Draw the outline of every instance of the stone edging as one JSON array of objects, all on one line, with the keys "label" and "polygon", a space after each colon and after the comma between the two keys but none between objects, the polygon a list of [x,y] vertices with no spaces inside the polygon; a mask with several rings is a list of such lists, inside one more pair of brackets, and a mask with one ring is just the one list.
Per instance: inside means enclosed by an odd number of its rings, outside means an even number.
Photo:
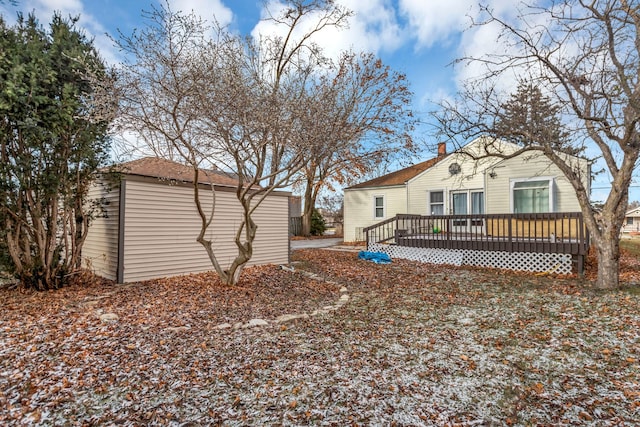
[{"label": "stone edging", "polygon": [[[349,301],[350,296],[346,287],[342,286],[340,289],[340,297],[336,303],[332,305],[325,306],[310,313],[283,314],[272,320],[267,320],[259,318],[250,319],[248,322],[225,323],[219,324],[213,328],[220,330],[231,329],[235,330],[281,324],[300,319],[307,319],[311,317],[327,314],[344,306]],[[302,270],[295,270],[294,268],[286,266],[281,266],[281,269],[292,272],[296,271],[309,278],[338,286],[338,282],[328,281],[316,274]],[[114,313],[103,313],[100,308],[93,313],[104,323],[109,323],[119,321],[118,315]],[[164,328],[164,332],[181,332],[190,330],[190,326],[180,326],[178,327],[170,327]],[[93,308],[99,301],[89,301],[85,304],[89,308]]]},{"label": "stone edging", "polygon": [[[273,324],[280,324],[299,319],[307,319],[311,317],[330,313],[344,306],[350,299],[347,288],[343,286],[340,290],[341,295],[338,301],[333,305],[325,306],[310,313],[286,314],[279,316],[271,321],[259,318],[250,319],[248,322],[237,322],[233,324],[227,323],[223,323],[216,326],[216,329],[222,330],[231,328],[235,330],[249,328],[267,326]],[[331,281],[327,281],[318,275],[313,273],[302,270],[296,270],[301,274],[312,279],[331,284],[338,285],[338,283]],[[293,267],[281,266],[281,269],[293,272],[296,271]]]}]

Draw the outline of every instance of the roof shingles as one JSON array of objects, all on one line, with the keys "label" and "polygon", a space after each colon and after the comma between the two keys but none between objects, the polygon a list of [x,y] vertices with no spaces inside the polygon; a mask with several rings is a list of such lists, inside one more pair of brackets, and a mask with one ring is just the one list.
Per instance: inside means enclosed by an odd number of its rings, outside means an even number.
[{"label": "roof shingles", "polygon": [[403,185],[409,180],[415,177],[426,170],[430,168],[447,156],[439,156],[408,167],[371,180],[348,187],[348,189],[354,189],[374,187],[381,187],[388,186]]},{"label": "roof shingles", "polygon": [[[193,168],[170,160],[152,157],[146,157],[121,164],[119,168],[123,174],[134,175],[187,182],[193,182]],[[237,186],[238,181],[227,174],[220,171],[208,170],[200,169],[200,183],[210,184],[210,183],[227,186]]]}]

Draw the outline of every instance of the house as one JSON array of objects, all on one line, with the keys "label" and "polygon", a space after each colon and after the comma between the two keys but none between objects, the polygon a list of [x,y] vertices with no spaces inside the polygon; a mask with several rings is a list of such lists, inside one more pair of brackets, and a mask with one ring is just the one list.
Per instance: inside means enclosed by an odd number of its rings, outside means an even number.
[{"label": "house", "polygon": [[[422,259],[434,256],[450,261],[453,257],[463,264],[461,250],[469,264],[480,258],[496,258],[494,251],[509,253],[498,266],[527,263],[532,251],[559,251],[564,258],[570,262],[576,261],[582,267],[588,240],[580,212],[580,207],[574,188],[559,168],[540,152],[533,151],[516,154],[520,147],[504,141],[481,137],[449,154],[444,143],[439,144],[437,156],[424,162],[344,189],[344,241],[365,241],[369,244],[390,243],[394,245],[379,249]],[[583,179],[586,189],[590,184],[590,166],[588,160],[561,153]],[[545,263],[557,264],[555,258],[545,255]],[[515,253],[524,261],[512,261]],[[537,270],[545,267],[541,264],[531,267]],[[434,253],[435,249],[454,253]]]},{"label": "house", "polygon": [[[452,153],[447,153],[445,143],[439,143],[437,157],[401,170],[346,188],[344,192],[344,241],[362,241],[364,228],[393,217],[398,214],[437,215],[451,215],[553,212],[578,212],[580,208],[574,189],[557,166],[540,153],[527,152],[512,158],[486,157],[474,161],[470,156],[478,157],[491,152],[508,155],[517,151],[519,147],[504,141],[490,141],[485,138],[479,138]],[[568,156],[581,172],[588,189],[591,180],[588,160],[572,156]]]},{"label": "house", "polygon": [[626,212],[623,226],[621,232],[625,234],[633,235],[640,234],[640,207],[629,210]]},{"label": "house", "polygon": [[[200,230],[200,219],[193,200],[193,171],[190,167],[159,158],[143,158],[120,165],[118,179],[112,182],[103,176],[91,189],[89,198],[105,200],[104,213],[92,221],[82,252],[83,264],[99,275],[123,283],[214,270],[205,250],[196,240]],[[215,216],[206,236],[213,241],[214,251],[223,266],[230,265],[237,253],[234,236],[241,219],[241,208],[235,193],[237,182],[233,176],[219,171],[202,171],[200,180],[201,200],[209,210],[215,193]],[[273,192],[259,206],[253,217],[258,225],[253,254],[249,265],[289,262],[289,192]],[[211,185],[216,193],[211,192]]]}]

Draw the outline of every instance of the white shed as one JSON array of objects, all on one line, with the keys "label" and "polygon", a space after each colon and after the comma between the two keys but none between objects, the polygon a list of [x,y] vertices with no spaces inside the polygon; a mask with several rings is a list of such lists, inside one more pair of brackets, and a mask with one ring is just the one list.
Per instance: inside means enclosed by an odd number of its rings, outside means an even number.
[{"label": "white shed", "polygon": [[[89,198],[106,200],[104,213],[93,221],[84,244],[82,255],[84,265],[100,276],[122,283],[214,270],[205,250],[196,240],[200,230],[200,219],[193,200],[193,172],[190,167],[159,158],[144,158],[123,164],[119,167],[120,173],[116,183],[108,186],[103,180],[92,187]],[[241,219],[242,209],[236,197],[236,180],[228,174],[217,171],[209,171],[200,180],[201,198],[205,206],[211,207],[212,197],[210,182],[215,190],[215,217],[208,231],[208,238],[213,241],[214,251],[223,266],[230,265],[237,253],[234,236]],[[272,192],[255,211],[254,220],[258,226],[252,258],[249,265],[289,263],[289,192]]]}]

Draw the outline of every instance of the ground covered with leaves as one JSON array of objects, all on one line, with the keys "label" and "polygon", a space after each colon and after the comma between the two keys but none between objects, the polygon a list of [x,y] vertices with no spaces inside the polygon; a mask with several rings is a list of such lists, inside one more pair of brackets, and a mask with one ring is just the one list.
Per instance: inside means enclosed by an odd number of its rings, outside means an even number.
[{"label": "ground covered with leaves", "polygon": [[[240,285],[226,288],[212,275],[197,275],[131,285],[91,284],[85,282],[54,292],[24,294],[16,290],[0,290],[0,425],[346,425],[633,425],[640,417],[640,295],[637,284],[609,292],[592,291],[589,282],[573,278],[543,277],[490,270],[437,266],[398,260],[386,266],[359,260],[354,252],[309,250],[296,252],[296,272],[270,267],[248,269]],[[309,313],[336,304],[345,286],[350,298],[346,305],[285,323],[270,322],[267,326],[218,328],[222,324],[238,325],[255,318],[272,320],[284,314]],[[99,320],[103,314],[114,314],[117,319]]]}]

